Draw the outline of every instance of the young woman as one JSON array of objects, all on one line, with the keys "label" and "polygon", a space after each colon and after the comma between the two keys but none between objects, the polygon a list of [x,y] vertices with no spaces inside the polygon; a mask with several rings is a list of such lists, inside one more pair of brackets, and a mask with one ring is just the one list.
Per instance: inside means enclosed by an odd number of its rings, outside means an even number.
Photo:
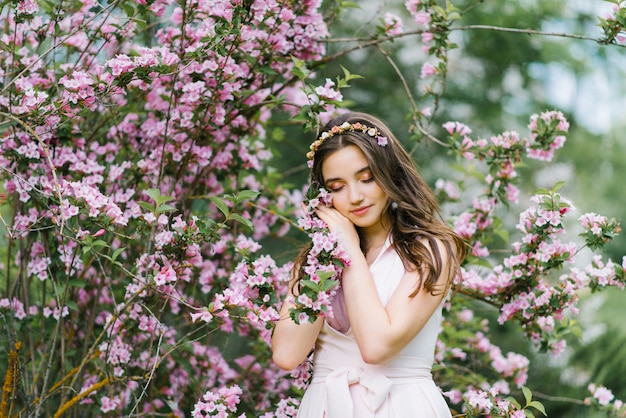
[{"label": "young woman", "polygon": [[[296,324],[289,317],[290,302],[285,299],[272,339],[273,361],[285,370],[295,369],[314,348],[314,369],[312,381],[303,398],[298,418],[435,418],[451,416],[448,406],[432,379],[431,370],[441,319],[442,304],[466,251],[462,240],[441,220],[435,195],[418,173],[410,157],[389,129],[379,120],[364,113],[347,113],[327,123],[307,155],[311,164],[311,184],[319,184],[332,194],[332,207],[319,206],[316,213],[338,236],[350,258],[350,265],[343,270],[340,289],[333,303],[334,319],[319,318],[313,323]],[[306,260],[305,250],[295,262],[291,295],[297,295],[302,266]]]}]

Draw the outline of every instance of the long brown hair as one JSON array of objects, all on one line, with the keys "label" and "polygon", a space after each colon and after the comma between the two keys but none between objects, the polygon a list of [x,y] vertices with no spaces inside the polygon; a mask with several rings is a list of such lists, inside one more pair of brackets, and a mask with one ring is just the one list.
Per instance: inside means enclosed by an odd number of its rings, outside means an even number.
[{"label": "long brown hair", "polygon": [[[352,112],[344,114],[331,120],[322,128],[322,132],[328,131],[334,126],[339,126],[346,122],[353,124],[357,122],[379,130],[381,135],[387,138],[387,146],[380,146],[376,138],[359,131],[347,131],[326,140],[316,150],[310,177],[310,185],[323,185],[322,166],[327,157],[338,150],[350,145],[357,146],[363,153],[368,163],[375,182],[389,195],[389,202],[395,202],[398,207],[392,207],[390,203],[386,209],[391,225],[391,241],[408,271],[421,271],[421,278],[416,290],[410,296],[415,296],[422,287],[434,295],[446,292],[466,253],[466,248],[462,239],[443,221],[437,200],[432,190],[418,172],[412,159],[388,127],[377,118],[365,113]],[[435,284],[443,271],[443,261],[439,249],[438,240],[442,243],[447,255],[450,280],[443,289]],[[306,263],[307,247],[296,258],[293,274],[296,280],[302,279],[302,266]]]}]

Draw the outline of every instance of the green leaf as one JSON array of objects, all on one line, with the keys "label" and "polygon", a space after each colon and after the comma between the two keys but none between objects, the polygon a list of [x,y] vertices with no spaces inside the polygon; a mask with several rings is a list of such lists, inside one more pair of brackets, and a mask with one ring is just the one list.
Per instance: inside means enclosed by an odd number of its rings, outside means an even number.
[{"label": "green leaf", "polygon": [[541,412],[544,416],[548,416],[545,409],[544,405],[541,402],[537,401],[533,401],[528,404],[529,407],[532,407],[536,409]]},{"label": "green leaf", "polygon": [[344,262],[338,259],[334,258],[333,257],[332,262],[333,264],[341,268],[344,268],[345,266]]},{"label": "green leaf", "polygon": [[91,244],[92,247],[109,247],[109,246],[106,241],[101,240],[97,240],[92,243]]},{"label": "green leaf", "polygon": [[73,311],[77,311],[78,309],[77,303],[75,301],[71,300],[67,300],[66,299],[65,304],[69,309]]},{"label": "green leaf", "polygon": [[338,285],[338,281],[334,280],[324,280],[322,284],[322,290],[324,291],[328,291]]},{"label": "green leaf", "polygon": [[316,292],[319,292],[320,290],[320,289],[319,285],[311,280],[302,280],[300,283],[304,286],[309,288]]},{"label": "green leaf", "polygon": [[294,57],[292,57],[292,62],[293,60],[294,66],[292,72],[298,79],[303,80],[304,80],[309,76],[310,72],[305,66],[305,65],[304,61]]},{"label": "green leaf", "polygon": [[117,258],[125,249],[125,247],[123,247],[115,249],[111,256],[111,261],[113,261],[114,262]]},{"label": "green leaf", "polygon": [[146,194],[155,201],[157,207],[164,203],[168,202],[175,199],[174,197],[162,195],[158,189],[153,188],[146,190]]},{"label": "green leaf", "polygon": [[571,334],[578,338],[578,339],[582,339],[583,335],[582,328],[581,328],[577,326],[572,326],[571,331],[570,329]]},{"label": "green leaf", "polygon": [[161,205],[157,208],[156,213],[160,213],[172,211],[176,210],[176,207],[173,206],[168,204],[165,204]]},{"label": "green leaf", "polygon": [[251,229],[253,229],[253,225],[251,221],[248,219],[247,219],[236,213],[234,213],[230,215],[230,219],[231,219],[244,225]]},{"label": "green leaf", "polygon": [[565,183],[565,181],[559,181],[553,186],[552,191],[553,192],[555,192],[562,188],[562,187]]},{"label": "green leaf", "polygon": [[521,408],[521,406],[519,402],[513,397],[511,396],[507,396],[509,397],[504,398],[517,408]]},{"label": "green leaf", "polygon": [[156,209],[155,209],[154,205],[144,201],[139,201],[138,204],[144,209],[149,212],[155,212]]},{"label": "green leaf", "polygon": [[116,79],[115,84],[122,87],[126,87],[130,82],[133,78],[134,74],[133,72],[128,72],[122,74]]},{"label": "green leaf", "polygon": [[527,387],[526,386],[522,386],[522,391],[524,395],[525,399],[525,403],[528,405],[531,402],[532,398],[532,394],[531,390]]},{"label": "green leaf", "polygon": [[525,416],[528,418],[535,418],[535,416],[533,412],[529,410],[525,409],[524,410]]},{"label": "green leaf", "polygon": [[240,203],[241,201],[250,199],[253,200],[257,198],[260,194],[260,192],[248,190],[241,190],[235,197],[234,202],[236,203]]},{"label": "green leaf", "polygon": [[223,199],[219,197],[215,196],[211,196],[209,199],[213,202],[224,215],[224,216],[228,217],[230,211],[227,205]]},{"label": "green leaf", "polygon": [[135,15],[135,11],[134,7],[130,4],[126,3],[123,3],[121,6],[124,11],[128,17],[132,17]]},{"label": "green leaf", "polygon": [[320,281],[324,281],[331,277],[333,274],[333,272],[323,271],[317,271],[316,273],[317,275],[320,279]]}]

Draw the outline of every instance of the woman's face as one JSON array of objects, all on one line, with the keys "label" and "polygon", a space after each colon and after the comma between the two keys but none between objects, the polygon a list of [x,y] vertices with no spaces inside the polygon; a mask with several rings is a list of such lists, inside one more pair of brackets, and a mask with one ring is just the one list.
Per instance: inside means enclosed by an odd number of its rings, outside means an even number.
[{"label": "woman's face", "polygon": [[329,155],[322,164],[322,173],[325,188],[333,194],[333,207],[350,220],[353,224],[366,232],[369,229],[382,227],[381,220],[386,213],[388,199],[387,195],[374,179],[367,160],[362,152],[357,146],[349,145]]}]

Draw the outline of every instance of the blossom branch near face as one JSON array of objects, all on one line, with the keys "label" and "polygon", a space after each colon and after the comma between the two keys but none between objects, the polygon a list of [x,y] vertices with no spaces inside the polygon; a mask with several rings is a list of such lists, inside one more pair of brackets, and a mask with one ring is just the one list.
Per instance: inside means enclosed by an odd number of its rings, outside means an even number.
[{"label": "blossom branch near face", "polygon": [[304,209],[304,214],[298,221],[299,226],[307,233],[312,242],[307,258],[307,264],[301,267],[304,273],[304,279],[299,282],[298,294],[293,302],[295,306],[290,312],[291,318],[297,323],[309,321],[313,322],[320,316],[333,318],[332,301],[340,285],[340,279],[343,268],[349,265],[350,261],[336,236],[330,232],[327,226],[315,213],[315,208],[319,205],[332,205],[332,196],[324,189],[311,185],[305,194]]}]

